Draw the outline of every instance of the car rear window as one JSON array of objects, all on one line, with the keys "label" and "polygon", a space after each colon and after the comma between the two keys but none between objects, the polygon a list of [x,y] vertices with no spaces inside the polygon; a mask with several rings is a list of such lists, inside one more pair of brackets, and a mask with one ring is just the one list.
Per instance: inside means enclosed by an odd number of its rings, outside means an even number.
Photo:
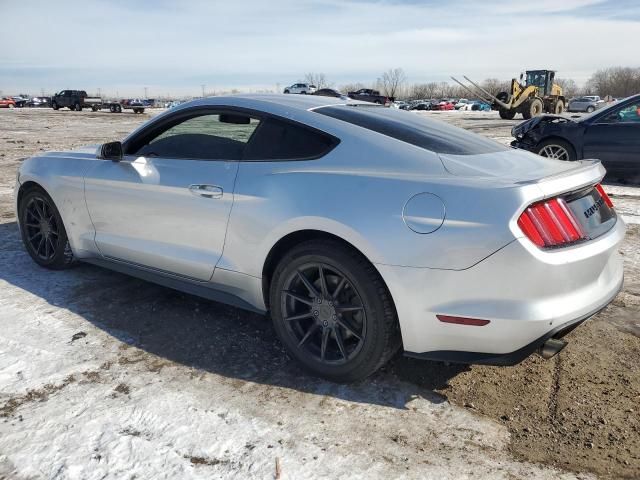
[{"label": "car rear window", "polygon": [[275,118],[266,118],[263,123],[255,132],[244,154],[243,160],[299,160],[319,158],[329,152],[338,143],[337,139],[325,133],[289,122],[279,120]]},{"label": "car rear window", "polygon": [[417,114],[396,109],[379,106],[347,105],[316,108],[315,112],[362,127],[393,138],[437,153],[457,155],[471,155],[491,153],[509,149],[496,142],[479,135],[442,122],[426,118]]}]

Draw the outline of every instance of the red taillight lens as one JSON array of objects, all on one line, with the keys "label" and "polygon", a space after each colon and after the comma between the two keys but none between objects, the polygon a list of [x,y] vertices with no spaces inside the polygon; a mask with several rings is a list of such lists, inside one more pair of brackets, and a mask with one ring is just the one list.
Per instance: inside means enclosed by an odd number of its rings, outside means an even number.
[{"label": "red taillight lens", "polygon": [[555,198],[550,200],[537,203],[530,206],[523,212],[518,220],[518,225],[528,238],[535,244],[540,247],[553,247],[568,244],[586,238],[585,234],[572,213],[562,198]]},{"label": "red taillight lens", "polygon": [[613,208],[613,204],[612,201],[608,195],[604,190],[601,184],[597,184],[595,188],[603,199],[608,207]]}]

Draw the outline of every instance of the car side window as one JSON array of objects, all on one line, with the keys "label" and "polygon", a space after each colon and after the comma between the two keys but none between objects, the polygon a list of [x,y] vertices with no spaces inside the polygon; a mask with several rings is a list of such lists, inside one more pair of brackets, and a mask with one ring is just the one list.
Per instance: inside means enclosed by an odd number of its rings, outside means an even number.
[{"label": "car side window", "polygon": [[135,152],[135,155],[167,158],[211,160],[240,160],[243,156],[247,143],[260,123],[258,119],[244,115],[223,113],[217,114],[208,113],[191,117],[166,129],[149,141]]},{"label": "car side window", "polygon": [[628,106],[622,109],[618,114],[621,122],[629,122],[640,123],[640,102],[636,103]]},{"label": "car side window", "polygon": [[598,121],[598,123],[605,123],[609,124],[614,123],[640,123],[640,102],[636,102],[636,103],[626,106],[620,109],[616,109],[612,111]]},{"label": "car side window", "polygon": [[322,132],[299,125],[274,118],[267,118],[257,130],[246,150],[244,160],[257,161],[294,160],[314,159],[322,156],[329,152],[339,141],[335,138]]}]

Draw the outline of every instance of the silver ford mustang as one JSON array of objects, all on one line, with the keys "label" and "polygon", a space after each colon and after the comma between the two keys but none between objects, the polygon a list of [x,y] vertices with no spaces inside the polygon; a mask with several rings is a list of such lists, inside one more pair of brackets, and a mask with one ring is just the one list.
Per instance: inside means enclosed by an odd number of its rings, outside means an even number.
[{"label": "silver ford mustang", "polygon": [[271,315],[278,335],[292,356],[317,375],[342,383],[364,378],[385,363],[400,347],[410,356],[456,362],[513,365],[536,351],[549,358],[564,347],[563,335],[606,306],[622,287],[623,267],[617,250],[626,229],[599,183],[606,172],[598,161],[562,162],[511,149],[466,131],[404,111],[339,99],[305,96],[259,95],[209,98],[184,104],[152,119],[121,141],[78,150],[40,154],[25,161],[19,171],[15,194],[20,229],[26,249],[37,264],[57,270],[82,260],[190,293]]}]

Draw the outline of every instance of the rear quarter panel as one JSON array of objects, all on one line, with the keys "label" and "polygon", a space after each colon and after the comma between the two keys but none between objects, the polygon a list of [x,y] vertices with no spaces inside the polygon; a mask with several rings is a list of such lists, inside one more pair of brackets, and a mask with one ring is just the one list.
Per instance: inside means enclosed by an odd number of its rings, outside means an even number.
[{"label": "rear quarter panel", "polygon": [[[320,160],[285,162],[245,162],[240,165],[223,257],[217,267],[261,277],[265,258],[273,246],[287,234],[302,230],[317,230],[333,234],[354,245],[373,263],[405,266],[456,269],[466,269],[515,239],[508,225],[527,192],[540,197],[540,188],[534,185],[524,189],[494,178],[484,181],[457,178],[445,172],[437,154],[377,135],[368,142],[343,137],[342,144]],[[412,196],[425,192],[436,194],[444,203],[446,212],[444,222],[438,230],[429,234],[416,234],[405,225],[402,215],[404,206]]]}]

